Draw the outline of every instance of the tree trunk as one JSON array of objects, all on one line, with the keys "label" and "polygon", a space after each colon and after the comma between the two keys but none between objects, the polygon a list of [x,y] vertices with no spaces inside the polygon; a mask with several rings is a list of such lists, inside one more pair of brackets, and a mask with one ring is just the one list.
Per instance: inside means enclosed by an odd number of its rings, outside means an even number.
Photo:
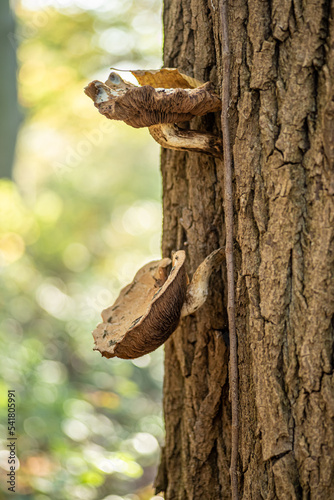
[{"label": "tree trunk", "polygon": [[[231,57],[231,98],[229,115],[234,162],[234,244],[240,407],[239,492],[242,499],[334,499],[334,420],[333,340],[334,294],[333,272],[334,244],[334,1],[237,1],[228,4]],[[184,319],[165,347],[164,409],[166,425],[166,442],[156,483],[157,491],[165,491],[167,500],[214,500],[231,498],[229,467],[231,451],[231,407],[229,399],[226,272],[224,268],[211,279],[212,286],[207,302],[196,314]],[[164,222],[163,255],[168,257],[175,249],[186,249],[189,276],[208,253],[225,244],[223,201],[223,162],[208,156],[164,150],[162,156]],[[212,81],[220,89],[222,76],[221,33],[218,0],[165,0],[164,11],[165,42],[164,64],[203,81]],[[221,134],[219,114],[194,120],[190,127]]]},{"label": "tree trunk", "polygon": [[0,116],[0,177],[11,177],[15,151],[16,140],[19,124],[19,113],[17,101],[16,78],[16,51],[15,28],[14,18],[10,6],[9,0],[2,0],[0,3],[0,83],[1,90],[0,97],[0,107],[1,111]]}]

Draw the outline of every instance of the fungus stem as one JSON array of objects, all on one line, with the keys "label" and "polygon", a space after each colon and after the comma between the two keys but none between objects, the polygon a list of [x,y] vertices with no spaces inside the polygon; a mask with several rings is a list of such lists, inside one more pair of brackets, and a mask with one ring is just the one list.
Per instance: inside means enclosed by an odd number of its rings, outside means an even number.
[{"label": "fungus stem", "polygon": [[154,139],[163,147],[176,150],[197,152],[217,157],[221,157],[223,149],[221,139],[209,133],[187,130],[183,130],[175,124],[169,124],[161,123],[149,127],[149,132]]},{"label": "fungus stem", "polygon": [[230,389],[232,409],[232,428],[231,451],[231,462],[230,467],[232,500],[238,500],[238,483],[237,472],[238,450],[238,430],[239,426],[238,375],[237,342],[235,320],[235,301],[234,278],[233,243],[233,200],[232,177],[232,161],[228,115],[230,95],[229,97],[230,79],[230,57],[228,33],[228,23],[227,0],[221,0],[221,6],[220,10],[221,18],[222,40],[222,58],[223,70],[222,93],[222,103],[221,122],[223,139],[224,159],[224,189],[226,232],[226,258],[228,289],[228,313],[230,348],[230,364],[229,369]]},{"label": "fungus stem", "polygon": [[223,248],[219,248],[211,253],[199,266],[195,272],[187,291],[186,298],[181,311],[181,318],[194,313],[203,305],[206,300],[208,293],[209,283],[210,277],[213,271],[225,258],[225,251]]}]

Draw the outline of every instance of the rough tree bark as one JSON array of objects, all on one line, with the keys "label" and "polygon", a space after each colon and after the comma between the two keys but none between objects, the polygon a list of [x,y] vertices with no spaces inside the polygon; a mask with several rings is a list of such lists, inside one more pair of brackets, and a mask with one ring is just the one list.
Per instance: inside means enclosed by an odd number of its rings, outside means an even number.
[{"label": "rough tree bark", "polygon": [[[235,270],[240,399],[239,492],[242,499],[334,499],[334,383],[333,379],[334,251],[334,0],[286,0],[236,0],[228,5],[231,54],[231,90],[230,119],[234,161]],[[212,278],[212,290],[207,302],[199,312],[185,319],[166,344],[165,353],[164,408],[166,426],[166,441],[156,482],[157,490],[165,492],[168,500],[230,499],[230,480],[229,476],[231,419],[228,378],[228,345],[226,303],[226,273],[224,269]],[[223,203],[223,161],[202,155],[164,150],[162,154],[163,198],[164,211],[163,256],[178,248],[187,250],[189,276],[207,254],[225,243]],[[200,80],[221,84],[221,35],[218,0],[165,0],[164,11],[165,42],[164,63]],[[218,114],[194,120],[190,127],[220,133],[220,118]]]}]

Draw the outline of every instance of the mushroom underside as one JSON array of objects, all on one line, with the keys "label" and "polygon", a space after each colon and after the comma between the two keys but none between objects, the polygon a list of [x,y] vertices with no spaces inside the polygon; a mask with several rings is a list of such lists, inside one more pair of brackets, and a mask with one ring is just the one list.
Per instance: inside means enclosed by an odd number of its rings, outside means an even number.
[{"label": "mushroom underside", "polygon": [[210,112],[215,112],[221,110],[221,100],[212,90],[212,84],[209,82],[195,89],[155,89],[149,85],[145,85],[141,87],[131,87],[128,89],[121,88],[117,90],[111,89],[106,85],[98,81],[93,81],[85,88],[85,92],[94,102],[100,113],[110,119],[121,120],[134,128],[147,127],[162,123],[178,123],[191,120],[194,116],[202,116]]},{"label": "mushroom underside", "polygon": [[134,327],[132,331],[127,333],[122,342],[118,344],[115,350],[115,355],[121,358],[128,359],[137,358],[153,351],[162,345],[176,329],[180,320],[181,310],[185,299],[186,291],[186,275],[183,268],[178,285],[174,289],[168,288],[162,298],[154,303],[151,308],[150,313],[138,327]]},{"label": "mushroom underside", "polygon": [[127,359],[138,357],[154,350],[167,340],[169,336],[177,327],[185,297],[187,285],[187,278],[184,268],[185,253],[181,251],[174,255],[175,262],[167,278],[167,269],[171,261],[167,259],[150,263],[138,271],[132,283],[123,289],[115,303],[102,312],[103,323],[99,324],[93,333],[95,344],[95,350],[100,351],[102,355],[109,358],[116,356]]}]

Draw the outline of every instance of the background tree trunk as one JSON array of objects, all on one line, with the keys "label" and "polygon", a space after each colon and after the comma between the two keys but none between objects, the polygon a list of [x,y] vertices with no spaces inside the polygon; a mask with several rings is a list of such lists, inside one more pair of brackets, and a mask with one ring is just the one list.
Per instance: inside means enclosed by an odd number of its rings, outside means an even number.
[{"label": "background tree trunk", "polygon": [[[334,171],[334,2],[238,0],[228,5],[231,54],[231,88],[230,121],[234,160],[235,270],[240,396],[239,490],[242,499],[334,499],[334,422],[333,341],[334,288],[333,279]],[[231,417],[228,380],[228,345],[226,305],[226,273],[224,269],[213,277],[208,301],[199,312],[183,320],[166,345],[164,395],[166,441],[156,485],[170,500],[205,499],[230,499],[230,480],[229,476]],[[223,163],[203,155],[163,150],[162,157],[164,219],[163,256],[169,256],[172,250],[184,248],[187,252],[189,276],[207,254],[225,243],[223,204]],[[174,67],[204,82],[210,80],[221,89],[221,44],[218,0],[165,0],[164,11],[165,42],[164,66]],[[220,133],[220,117],[211,115],[193,121],[190,127]]]},{"label": "background tree trunk", "polygon": [[17,101],[16,78],[16,46],[14,17],[10,7],[10,0],[2,0],[0,4],[0,85],[2,90],[0,94],[0,149],[1,153],[0,158],[0,177],[11,177],[15,151],[16,140],[19,124],[19,113]]}]

